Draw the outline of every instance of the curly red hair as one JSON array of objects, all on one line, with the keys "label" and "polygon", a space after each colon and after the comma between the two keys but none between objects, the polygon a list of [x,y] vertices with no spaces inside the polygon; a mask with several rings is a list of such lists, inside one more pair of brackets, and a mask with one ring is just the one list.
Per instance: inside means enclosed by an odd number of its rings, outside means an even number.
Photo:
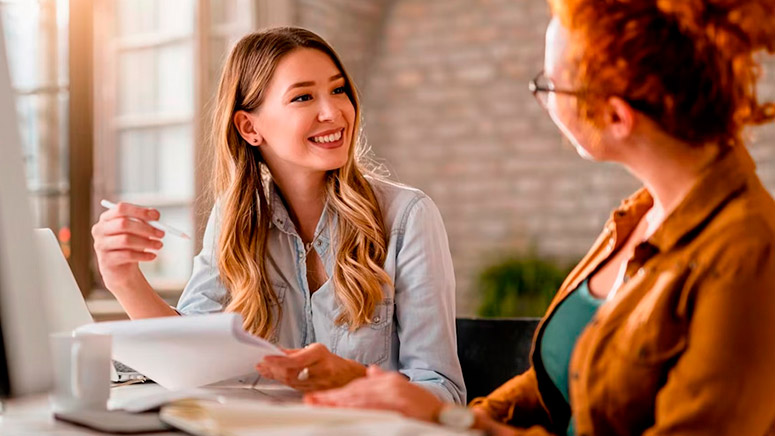
[{"label": "curly red hair", "polygon": [[694,144],[713,142],[732,144],[741,142],[741,132],[746,125],[764,123],[775,119],[775,104],[758,102],[757,85],[761,69],[753,55],[760,50],[775,52],[775,0],[548,0],[554,16],[571,32],[571,61],[577,67],[575,80],[589,93],[580,102],[583,114],[595,121],[595,105],[608,96],[619,96],[653,119],[670,135]]}]

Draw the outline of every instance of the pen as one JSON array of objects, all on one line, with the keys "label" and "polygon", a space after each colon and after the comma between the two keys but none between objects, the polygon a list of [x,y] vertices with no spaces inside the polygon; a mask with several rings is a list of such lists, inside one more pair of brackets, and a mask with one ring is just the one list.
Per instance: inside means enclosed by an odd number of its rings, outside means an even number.
[{"label": "pen", "polygon": [[[161,230],[165,232],[185,239],[191,239],[187,234],[171,226],[160,221],[145,221],[146,223],[155,228]],[[104,199],[99,202],[102,206],[108,209],[113,209],[117,207],[117,205],[107,200]]]}]

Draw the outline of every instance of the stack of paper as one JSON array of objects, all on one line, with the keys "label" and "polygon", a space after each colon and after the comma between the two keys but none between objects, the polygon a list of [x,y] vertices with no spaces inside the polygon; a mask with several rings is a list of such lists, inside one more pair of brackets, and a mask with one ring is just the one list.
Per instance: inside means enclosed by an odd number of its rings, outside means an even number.
[{"label": "stack of paper", "polygon": [[108,334],[113,336],[113,358],[133,368],[167,389],[176,390],[198,387],[231,378],[255,372],[255,365],[268,355],[283,355],[282,351],[274,344],[243,331],[241,315],[233,313],[220,313],[207,315],[181,316],[89,324],[76,329],[75,334],[86,333]]}]

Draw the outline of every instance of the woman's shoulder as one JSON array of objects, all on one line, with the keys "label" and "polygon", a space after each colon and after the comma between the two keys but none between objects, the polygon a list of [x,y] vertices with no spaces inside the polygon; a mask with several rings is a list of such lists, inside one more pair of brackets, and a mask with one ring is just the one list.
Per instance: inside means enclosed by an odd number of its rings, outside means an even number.
[{"label": "woman's shoulder", "polygon": [[411,213],[420,209],[429,208],[436,209],[435,205],[432,201],[429,196],[419,189],[380,177],[376,177],[368,176],[367,179],[373,190],[378,202],[383,215],[384,222],[389,228],[394,229],[405,223]]},{"label": "woman's shoulder", "polygon": [[689,244],[686,257],[691,260],[699,272],[707,270],[713,272],[708,276],[717,279],[731,274],[738,275],[737,279],[743,280],[739,272],[752,267],[768,269],[772,273],[775,269],[775,208],[775,202],[763,186],[754,185],[742,190],[715,211],[698,230],[696,238]]},{"label": "woman's shoulder", "polygon": [[373,176],[366,176],[366,180],[367,180],[377,196],[380,197],[378,201],[409,201],[416,198],[427,197],[425,193],[419,189],[383,177]]},{"label": "woman's shoulder", "polygon": [[727,201],[715,214],[707,225],[707,238],[716,243],[733,244],[747,241],[770,245],[775,244],[775,201],[763,185],[756,178],[756,183],[750,183],[743,189]]}]

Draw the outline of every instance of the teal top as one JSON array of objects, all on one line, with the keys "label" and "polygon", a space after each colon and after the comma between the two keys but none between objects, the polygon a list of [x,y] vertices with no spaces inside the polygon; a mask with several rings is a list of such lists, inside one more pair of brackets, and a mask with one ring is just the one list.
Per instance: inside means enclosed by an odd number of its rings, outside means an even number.
[{"label": "teal top", "polygon": [[[543,364],[547,374],[569,404],[569,390],[568,377],[570,358],[578,337],[592,318],[604,301],[593,296],[589,292],[588,279],[582,282],[556,309],[546,326],[542,337],[540,351]],[[568,427],[568,436],[576,435],[572,419]]]}]

